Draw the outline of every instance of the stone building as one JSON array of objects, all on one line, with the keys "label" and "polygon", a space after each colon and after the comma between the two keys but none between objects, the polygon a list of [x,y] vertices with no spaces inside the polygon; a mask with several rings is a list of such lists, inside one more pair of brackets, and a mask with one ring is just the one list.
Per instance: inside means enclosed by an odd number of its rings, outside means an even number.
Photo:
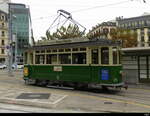
[{"label": "stone building", "polygon": [[108,21],[109,22],[104,22],[100,24],[97,25],[90,30],[89,31],[87,35],[89,37],[105,38],[111,39],[111,35],[110,37],[109,32],[115,29],[116,29],[116,22]]},{"label": "stone building", "polygon": [[141,16],[129,18],[125,18],[121,17],[116,18],[117,23],[117,27],[125,29],[129,29],[134,31],[137,32],[137,40],[138,42],[137,47],[145,47],[150,46],[150,14],[146,13],[145,13]]},{"label": "stone building", "polygon": [[8,24],[7,17],[7,13],[6,13],[2,11],[0,11],[0,63],[5,63],[7,59],[7,54],[6,47],[8,44]]}]

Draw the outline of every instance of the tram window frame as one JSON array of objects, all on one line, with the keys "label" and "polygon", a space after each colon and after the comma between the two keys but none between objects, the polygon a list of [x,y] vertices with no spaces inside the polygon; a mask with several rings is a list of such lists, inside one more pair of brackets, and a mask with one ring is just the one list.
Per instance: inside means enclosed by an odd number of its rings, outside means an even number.
[{"label": "tram window frame", "polygon": [[45,51],[48,53],[51,53],[51,50],[49,49]]},{"label": "tram window frame", "polygon": [[[72,53],[72,64],[87,64],[87,57],[86,52],[84,53]],[[84,55],[83,54],[85,55],[81,57],[80,55]],[[82,57],[83,57],[83,58],[82,59]]]},{"label": "tram window frame", "polygon": [[[57,64],[57,54],[46,54],[46,64]],[[54,60],[55,58],[55,62]],[[49,56],[49,57],[48,58],[48,56]]]},{"label": "tram window frame", "polygon": [[[41,54],[43,55],[35,55],[35,64],[44,64],[45,62],[45,55]],[[43,58],[40,57],[43,56]]]},{"label": "tram window frame", "polygon": [[35,51],[35,53],[40,53],[40,51]]},{"label": "tram window frame", "polygon": [[24,60],[25,58],[24,63],[27,64],[28,62],[28,52],[25,52],[24,55]]},{"label": "tram window frame", "polygon": [[59,49],[58,52],[64,52],[64,49]]},{"label": "tram window frame", "polygon": [[30,53],[30,61],[29,59],[31,65],[32,63],[33,65],[33,53]]},{"label": "tram window frame", "polygon": [[120,48],[118,48],[118,54],[119,64],[122,64],[122,52]]},{"label": "tram window frame", "polygon": [[72,48],[72,50],[73,52],[78,51],[80,50],[77,48]]},{"label": "tram window frame", "polygon": [[[98,48],[95,48],[91,49],[91,64],[99,64],[99,49]],[[96,52],[97,54],[94,53],[94,50],[98,51]]]},{"label": "tram window frame", "polygon": [[87,48],[84,47],[80,48],[80,51],[86,51],[86,49]]},{"label": "tram window frame", "polygon": [[57,49],[52,49],[52,52],[55,53],[57,52]]},{"label": "tram window frame", "polygon": [[71,52],[71,50],[72,49],[69,48],[65,49],[65,52]]},{"label": "tram window frame", "polygon": [[41,53],[45,53],[45,50],[41,50],[40,54]]},{"label": "tram window frame", "polygon": [[[109,57],[111,57],[109,56],[109,52],[110,52],[109,47],[101,47],[101,64],[106,64],[106,65],[109,65]],[[105,52],[104,50],[106,50]],[[104,52],[103,51],[104,51]]]},{"label": "tram window frame", "polygon": [[71,64],[71,54],[65,53],[67,54],[59,54],[58,59],[58,64]]},{"label": "tram window frame", "polygon": [[113,64],[118,64],[118,48],[117,47],[113,47],[112,50],[113,60]]}]

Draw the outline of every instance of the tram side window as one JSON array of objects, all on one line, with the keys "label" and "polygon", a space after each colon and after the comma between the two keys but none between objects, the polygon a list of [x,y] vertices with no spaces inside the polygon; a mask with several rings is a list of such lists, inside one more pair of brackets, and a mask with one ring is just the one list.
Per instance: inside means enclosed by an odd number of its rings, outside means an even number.
[{"label": "tram side window", "polygon": [[53,54],[50,54],[46,55],[46,64],[57,64],[57,55]]},{"label": "tram side window", "polygon": [[122,62],[122,59],[121,50],[119,50],[119,64],[123,63]]},{"label": "tram side window", "polygon": [[72,64],[86,64],[86,53],[73,53],[72,56]]},{"label": "tram side window", "polygon": [[71,54],[60,54],[59,57],[59,63],[62,64],[71,64]]},{"label": "tram side window", "polygon": [[116,47],[113,47],[113,64],[117,64],[117,55],[118,57],[117,52],[118,52]]},{"label": "tram side window", "polygon": [[38,64],[44,64],[45,58],[45,56],[43,55],[36,55],[35,58],[35,63]]},{"label": "tram side window", "polygon": [[46,64],[51,64],[51,55],[47,54],[49,55],[46,55]]},{"label": "tram side window", "polygon": [[98,49],[92,49],[92,64],[98,64]]},{"label": "tram side window", "polygon": [[31,53],[30,56],[30,63],[33,64],[33,53]]},{"label": "tram side window", "polygon": [[101,50],[101,64],[109,64],[109,48],[107,47],[102,47]]}]

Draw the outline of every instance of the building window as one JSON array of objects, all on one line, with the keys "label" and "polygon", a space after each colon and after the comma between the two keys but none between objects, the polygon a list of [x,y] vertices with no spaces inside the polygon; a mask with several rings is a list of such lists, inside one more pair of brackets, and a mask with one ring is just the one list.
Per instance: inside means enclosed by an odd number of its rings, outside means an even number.
[{"label": "building window", "polygon": [[1,41],[2,45],[6,45],[5,44],[4,40]]},{"label": "building window", "polygon": [[2,36],[4,37],[5,36],[5,32],[3,30],[2,32]]},{"label": "building window", "polygon": [[150,25],[150,20],[147,20],[146,22],[149,27]]},{"label": "building window", "polygon": [[4,49],[1,49],[1,54],[5,54],[5,53]]},{"label": "building window", "polygon": [[136,23],[135,21],[135,27],[139,26],[138,25],[137,21]]},{"label": "building window", "polygon": [[4,27],[4,25],[6,24],[2,23],[2,27]]},{"label": "building window", "polygon": [[1,20],[4,20],[5,18],[6,17],[2,15],[1,18]]}]

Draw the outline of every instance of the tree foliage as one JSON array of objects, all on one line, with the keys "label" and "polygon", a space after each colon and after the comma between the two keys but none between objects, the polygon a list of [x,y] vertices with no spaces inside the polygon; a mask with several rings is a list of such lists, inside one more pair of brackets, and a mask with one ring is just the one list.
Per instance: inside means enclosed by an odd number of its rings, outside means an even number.
[{"label": "tree foliage", "polygon": [[133,47],[137,46],[137,33],[132,30],[126,29],[121,29],[117,28],[117,29],[110,32],[110,37],[111,35],[112,40],[122,40],[122,47],[125,48],[129,47]]},{"label": "tree foliage", "polygon": [[50,31],[46,31],[46,37],[41,37],[42,40],[48,40],[63,39],[73,38],[80,37],[81,37],[85,34],[83,33],[82,33],[77,25],[75,25],[69,24],[68,27],[61,26],[60,28],[56,30],[57,31],[51,34]]}]

